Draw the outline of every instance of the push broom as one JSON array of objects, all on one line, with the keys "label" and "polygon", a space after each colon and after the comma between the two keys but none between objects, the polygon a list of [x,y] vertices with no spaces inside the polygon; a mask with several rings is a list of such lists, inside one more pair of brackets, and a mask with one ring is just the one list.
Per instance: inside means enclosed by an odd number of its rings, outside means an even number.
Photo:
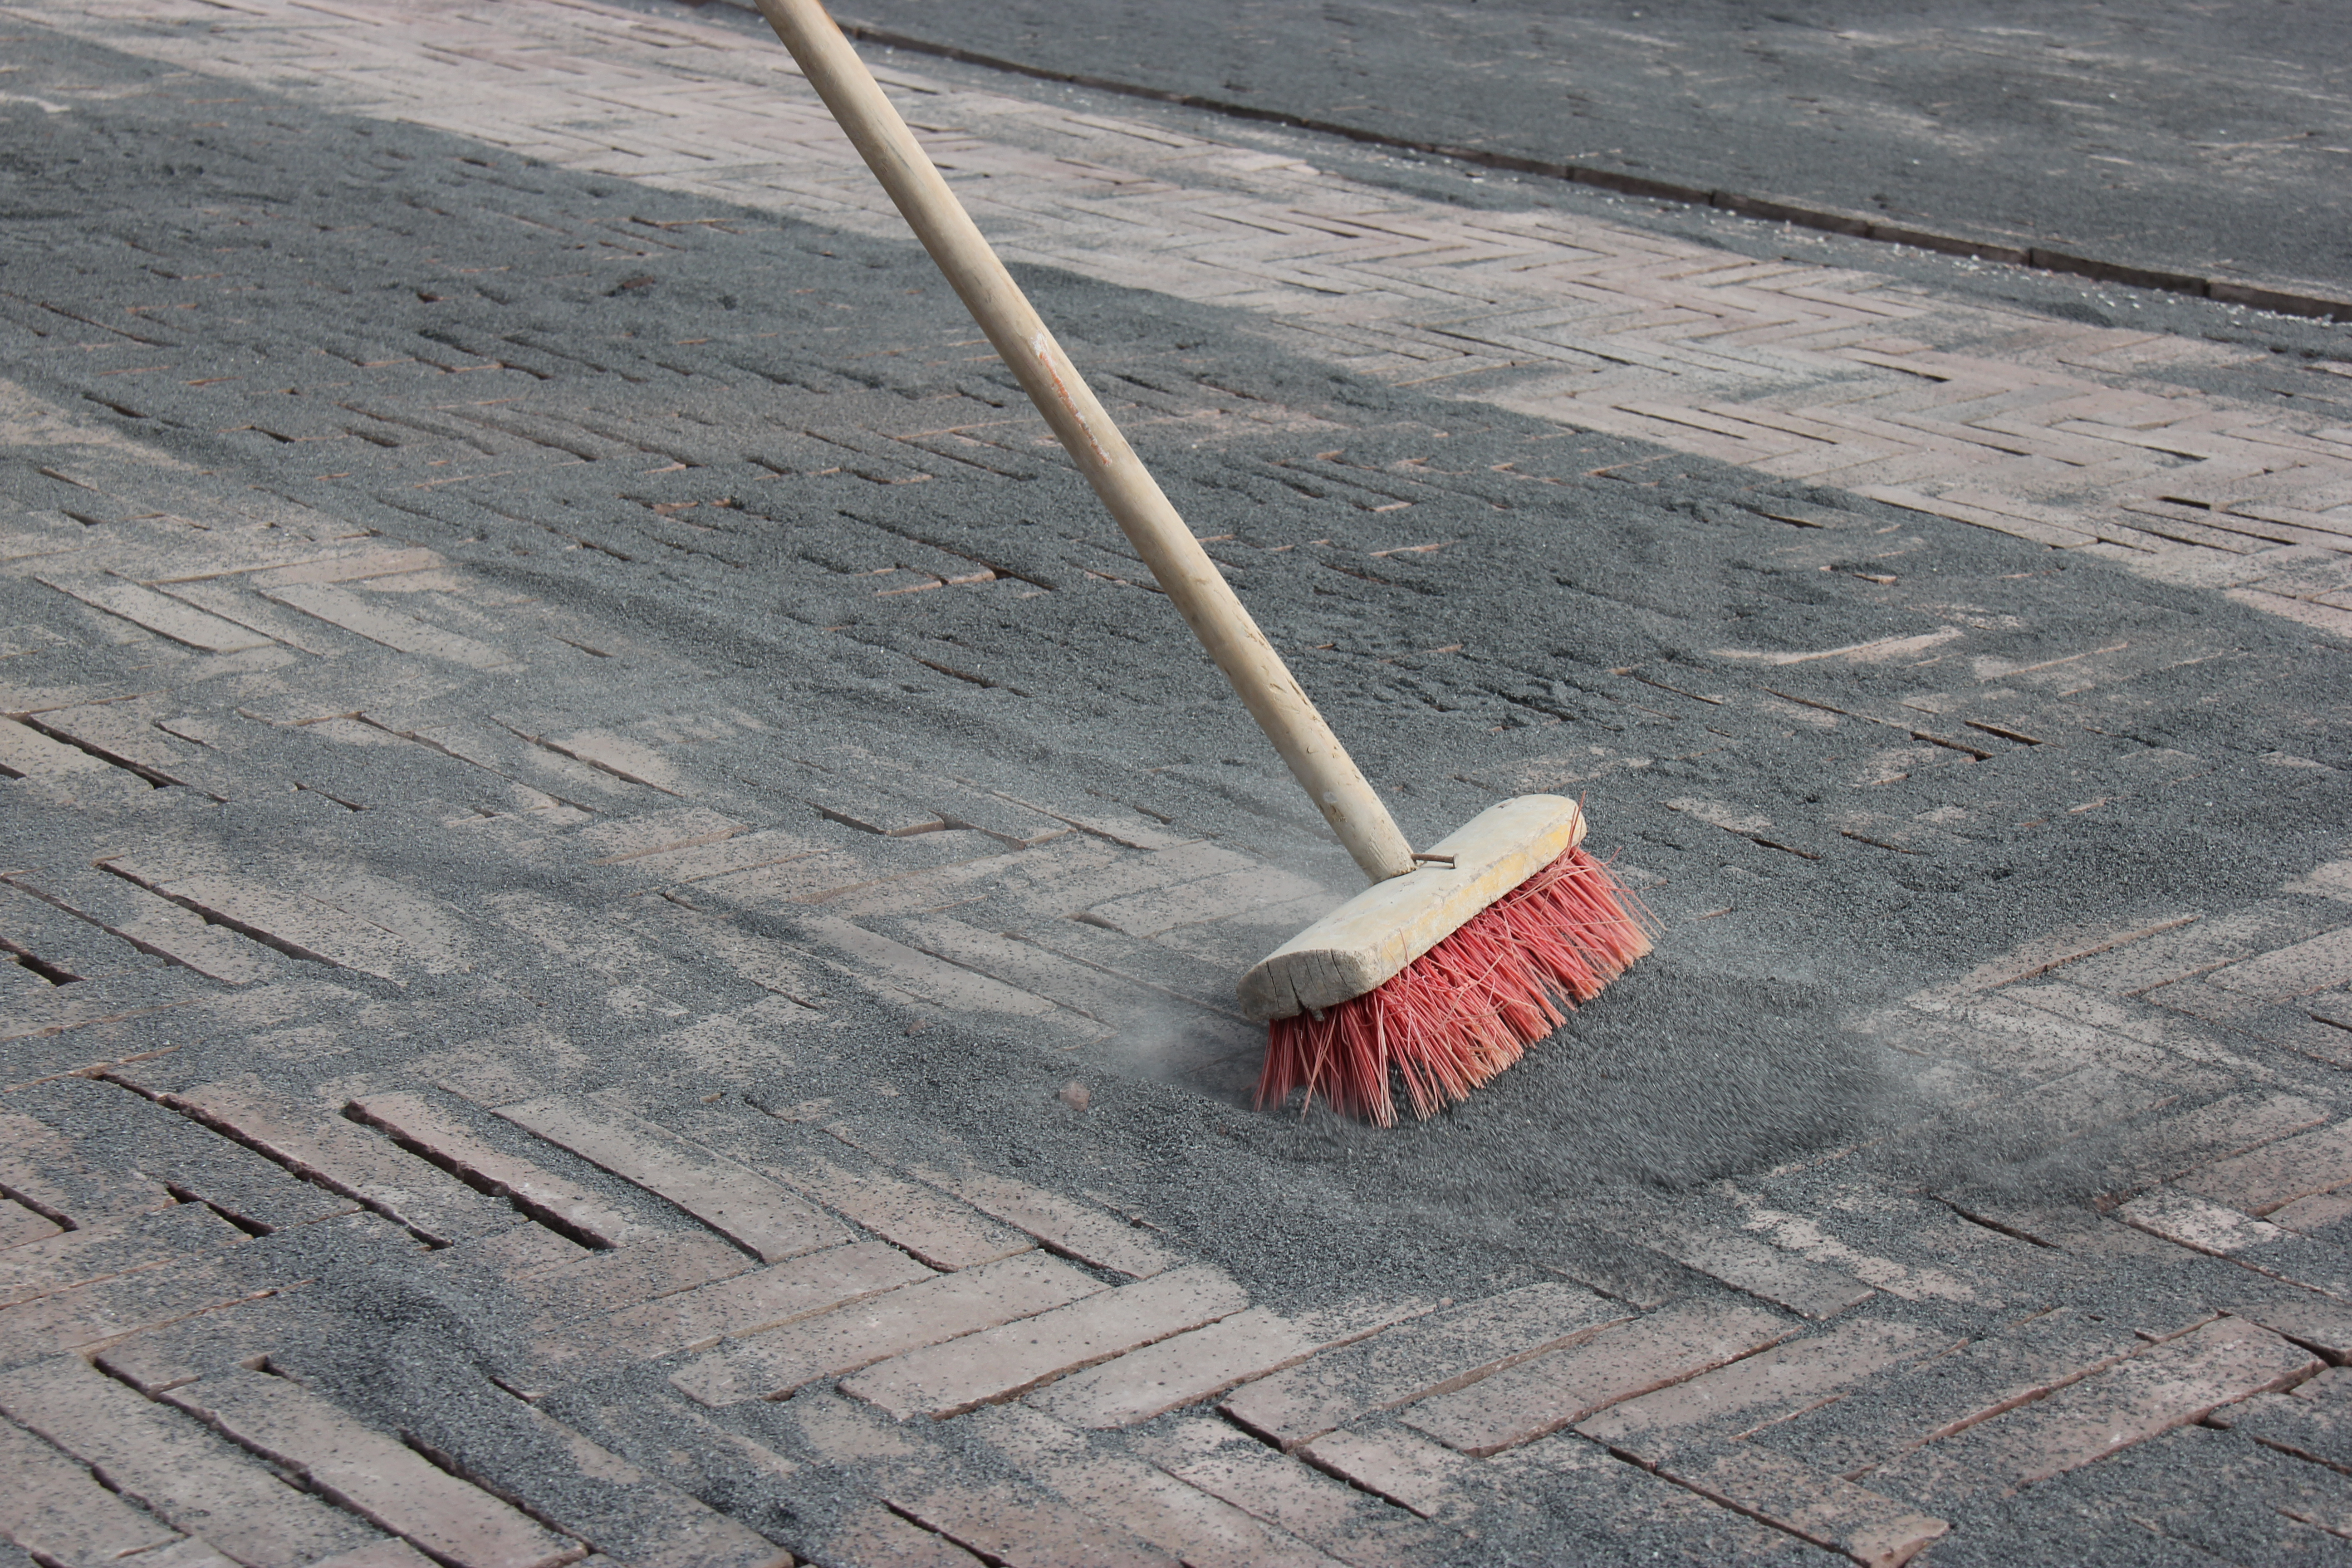
[{"label": "push broom", "polygon": [[1425,1118],[1503,1070],[1649,949],[1646,910],[1581,844],[1587,826],[1578,802],[1542,794],[1491,806],[1426,853],[1415,854],[1378,796],[1084,382],[818,0],[757,0],[758,6],[1167,595],[1372,885],[1253,967],[1238,986],[1244,1009],[1270,1025],[1258,1103],[1283,1105],[1295,1089],[1386,1127],[1397,1119],[1392,1082],[1401,1078],[1415,1114]]}]

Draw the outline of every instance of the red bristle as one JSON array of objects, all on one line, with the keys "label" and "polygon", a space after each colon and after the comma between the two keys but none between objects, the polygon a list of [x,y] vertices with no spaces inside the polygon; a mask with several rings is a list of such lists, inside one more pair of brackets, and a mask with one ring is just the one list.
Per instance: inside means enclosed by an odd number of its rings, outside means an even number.
[{"label": "red bristle", "polygon": [[1293,1089],[1305,1089],[1307,1106],[1319,1096],[1340,1113],[1360,1115],[1383,1127],[1396,1123],[1391,1076],[1401,1077],[1415,1116],[1425,1119],[1502,1071],[1567,1020],[1565,1010],[1591,998],[1650,949],[1651,914],[1601,860],[1573,847],[1486,909],[1379,988],[1328,1009],[1273,1021],[1256,1100],[1261,1107],[1284,1104]]}]

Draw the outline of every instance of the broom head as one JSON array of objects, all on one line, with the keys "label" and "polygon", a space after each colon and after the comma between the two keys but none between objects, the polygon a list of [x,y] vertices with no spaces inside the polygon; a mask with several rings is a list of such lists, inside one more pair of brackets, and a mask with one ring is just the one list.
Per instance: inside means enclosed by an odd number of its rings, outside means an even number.
[{"label": "broom head", "polygon": [[1493,806],[1437,846],[1415,871],[1375,884],[1276,951],[1243,978],[1239,996],[1246,1011],[1269,1022],[1269,1049],[1258,1089],[1259,1105],[1282,1104],[1295,1089],[1385,1127],[1397,1120],[1391,1078],[1401,1076],[1415,1115],[1425,1118],[1495,1076],[1566,1021],[1566,1010],[1589,999],[1651,948],[1652,916],[1602,863],[1580,847],[1586,824],[1576,801],[1530,795]]}]

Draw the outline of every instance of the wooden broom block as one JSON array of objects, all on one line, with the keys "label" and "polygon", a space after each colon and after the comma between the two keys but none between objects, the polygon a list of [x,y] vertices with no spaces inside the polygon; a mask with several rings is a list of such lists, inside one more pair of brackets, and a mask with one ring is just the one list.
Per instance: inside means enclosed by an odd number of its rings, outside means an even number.
[{"label": "wooden broom block", "polygon": [[1454,864],[1423,863],[1408,874],[1376,883],[1298,934],[1252,969],[1237,988],[1243,1009],[1254,1017],[1270,1020],[1328,1008],[1375,989],[1583,838],[1587,824],[1575,800],[1537,794],[1515,798],[1488,808],[1433,847],[1428,858],[1451,857]]}]

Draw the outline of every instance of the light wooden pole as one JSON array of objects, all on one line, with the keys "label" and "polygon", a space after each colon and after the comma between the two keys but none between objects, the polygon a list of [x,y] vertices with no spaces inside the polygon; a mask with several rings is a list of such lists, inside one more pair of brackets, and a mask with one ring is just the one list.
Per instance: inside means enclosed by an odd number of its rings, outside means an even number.
[{"label": "light wooden pole", "polygon": [[1411,847],[1378,796],[1105,411],[818,0],[756,0],[761,12],[1166,593],[1360,867],[1375,883],[1413,869]]}]

